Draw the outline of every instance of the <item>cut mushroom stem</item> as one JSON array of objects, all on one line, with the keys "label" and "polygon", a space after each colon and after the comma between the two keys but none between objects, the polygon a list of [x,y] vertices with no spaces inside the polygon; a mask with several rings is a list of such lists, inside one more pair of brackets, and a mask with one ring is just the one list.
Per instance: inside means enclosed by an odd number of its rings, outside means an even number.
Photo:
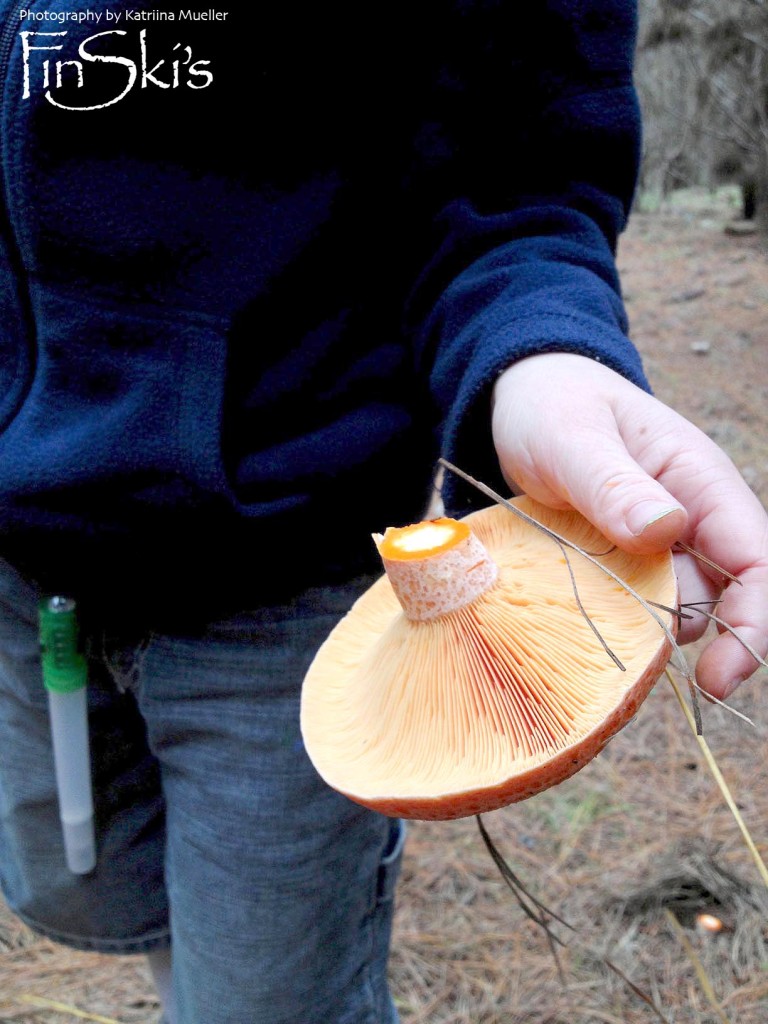
[{"label": "cut mushroom stem", "polygon": [[469,604],[492,587],[498,576],[498,569],[483,545],[466,524],[446,517],[401,528],[389,528],[383,536],[374,535],[386,571],[395,593],[407,617],[414,621],[426,621],[455,611]]}]

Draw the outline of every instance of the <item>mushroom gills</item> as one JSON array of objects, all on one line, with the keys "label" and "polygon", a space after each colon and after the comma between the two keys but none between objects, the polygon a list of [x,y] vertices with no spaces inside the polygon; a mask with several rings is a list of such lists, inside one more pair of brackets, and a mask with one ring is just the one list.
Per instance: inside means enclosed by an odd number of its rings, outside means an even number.
[{"label": "mushroom gills", "polygon": [[[580,609],[563,552],[552,539],[497,505],[464,519],[475,547],[462,570],[483,551],[490,577],[476,596],[434,616],[409,618],[387,576],[382,577],[358,601],[321,647],[306,677],[302,697],[302,727],[308,753],[325,781],[360,803],[389,814],[420,818],[451,818],[493,809],[547,788],[577,771],[632,717],[665,665],[671,643],[657,622],[621,585],[574,552],[569,557],[581,604],[626,670],[622,672],[601,646]],[[642,597],[671,607],[676,600],[676,584],[670,555],[636,556],[614,549],[600,560]],[[514,503],[541,523],[589,551],[606,549],[605,538],[575,512],[552,511],[523,497]],[[423,561],[441,562],[466,542],[461,540],[434,555],[427,544]],[[418,567],[417,544],[398,566]],[[674,616],[668,615],[667,627],[674,629]]]}]

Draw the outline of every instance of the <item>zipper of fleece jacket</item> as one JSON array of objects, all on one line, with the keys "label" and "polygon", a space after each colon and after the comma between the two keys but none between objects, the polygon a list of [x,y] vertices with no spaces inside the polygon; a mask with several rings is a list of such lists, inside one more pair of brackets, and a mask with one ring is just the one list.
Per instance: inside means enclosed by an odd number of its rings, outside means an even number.
[{"label": "zipper of fleece jacket", "polygon": [[[9,85],[10,63],[10,56],[18,36],[19,20],[18,16],[19,10],[15,4],[11,4],[5,21],[0,32],[0,110],[4,115]],[[20,255],[10,220],[5,169],[7,162],[7,141],[3,126],[3,120],[0,120],[0,192],[3,200],[1,213],[2,221],[1,228],[4,239],[13,249],[21,262]],[[28,0],[27,9],[32,7],[34,0]]]},{"label": "zipper of fleece jacket", "polygon": [[[20,5],[12,4],[0,29],[0,237],[16,287],[16,299],[19,305],[20,319],[25,329],[21,344],[28,344],[30,361],[34,361],[34,322],[23,256],[13,224],[10,212],[10,198],[6,170],[8,163],[8,134],[5,128],[5,116],[8,102],[14,102],[8,98],[11,53],[18,37]],[[25,9],[31,9],[36,0],[26,0]],[[19,395],[19,404],[24,398],[24,391]]]},{"label": "zipper of fleece jacket", "polygon": [[[11,4],[5,21],[0,32],[0,111],[4,112],[8,85],[10,56],[16,41],[19,23],[18,10],[15,4]],[[3,221],[7,221],[10,229],[10,220],[8,212],[5,169],[6,165],[6,141],[5,134],[2,130],[2,122],[0,119],[0,186],[3,198],[2,211]],[[35,0],[29,0],[29,8]],[[14,242],[12,229],[10,235]]]},{"label": "zipper of fleece jacket", "polygon": [[[0,36],[0,69],[3,69],[2,80],[0,84],[0,88],[4,94],[7,75],[7,63],[16,38],[16,29],[19,23],[18,12],[16,8],[12,5],[6,21],[2,28],[2,33]],[[30,0],[26,8],[29,9],[35,0]]]}]

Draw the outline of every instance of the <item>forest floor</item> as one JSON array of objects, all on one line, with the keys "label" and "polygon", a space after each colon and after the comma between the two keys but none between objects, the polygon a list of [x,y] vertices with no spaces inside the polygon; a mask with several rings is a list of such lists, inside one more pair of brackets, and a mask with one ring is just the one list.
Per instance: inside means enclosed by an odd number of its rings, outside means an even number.
[{"label": "forest floor", "polygon": [[[474,821],[411,824],[399,895],[392,955],[392,986],[404,1024],[645,1024],[664,1019],[673,1024],[764,1024],[768,1019],[768,892],[691,733],[669,682],[663,678],[633,722],[578,776],[529,801],[485,816],[487,830],[525,885],[576,929],[556,928],[566,945],[560,950],[561,978],[541,927],[525,918],[488,855]],[[735,215],[729,205],[698,193],[651,214],[637,213],[618,253],[634,336],[658,396],[681,411],[726,449],[765,505],[768,495],[768,253],[757,237],[726,235],[723,227]],[[142,961],[73,953],[31,934],[0,905],[0,1022],[63,1024],[77,1019],[128,1024],[155,1024],[159,1011]],[[768,706],[762,696],[768,677],[763,669],[730,700],[754,725],[705,703],[703,731],[763,857],[768,859]],[[654,1010],[605,962],[606,958],[657,1003]],[[723,925],[718,932],[705,931],[699,915],[709,912]]]}]

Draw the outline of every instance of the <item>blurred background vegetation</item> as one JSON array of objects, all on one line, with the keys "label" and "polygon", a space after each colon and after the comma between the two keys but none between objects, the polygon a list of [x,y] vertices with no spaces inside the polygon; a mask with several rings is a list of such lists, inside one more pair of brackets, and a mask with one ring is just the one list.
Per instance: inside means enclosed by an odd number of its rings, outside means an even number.
[{"label": "blurred background vegetation", "polygon": [[643,205],[650,210],[675,189],[697,186],[712,188],[729,183],[740,188],[743,218],[754,222],[761,234],[768,234],[768,0],[640,0],[640,26],[636,79],[644,115],[645,135],[641,190]]}]

